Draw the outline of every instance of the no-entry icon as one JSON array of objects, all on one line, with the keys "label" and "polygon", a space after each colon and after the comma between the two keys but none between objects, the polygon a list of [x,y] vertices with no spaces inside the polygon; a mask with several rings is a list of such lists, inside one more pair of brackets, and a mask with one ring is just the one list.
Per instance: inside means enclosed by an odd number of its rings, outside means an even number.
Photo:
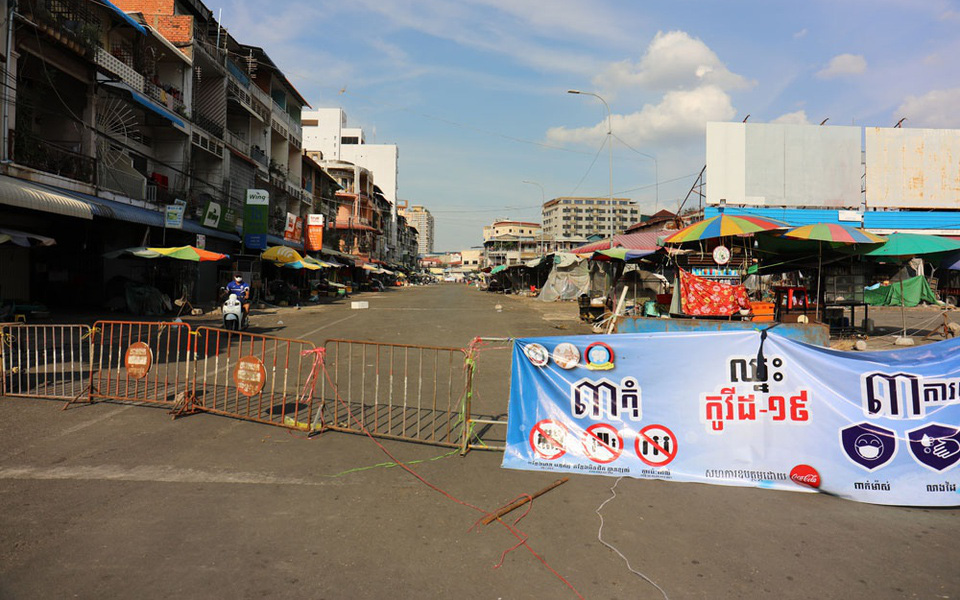
[{"label": "no-entry icon", "polygon": [[554,460],[566,453],[565,442],[568,430],[564,424],[558,421],[549,419],[546,419],[539,422],[531,429],[530,436],[530,444],[535,453],[541,457],[548,460]]},{"label": "no-entry icon", "polygon": [[586,455],[591,461],[602,464],[606,464],[615,461],[623,452],[623,439],[615,427],[605,423],[600,423],[588,427],[585,432],[583,442]]},{"label": "no-entry icon", "polygon": [[662,425],[653,424],[641,429],[637,435],[635,444],[638,457],[646,464],[652,467],[663,467],[670,463],[677,455],[678,445],[676,437],[671,430]]}]

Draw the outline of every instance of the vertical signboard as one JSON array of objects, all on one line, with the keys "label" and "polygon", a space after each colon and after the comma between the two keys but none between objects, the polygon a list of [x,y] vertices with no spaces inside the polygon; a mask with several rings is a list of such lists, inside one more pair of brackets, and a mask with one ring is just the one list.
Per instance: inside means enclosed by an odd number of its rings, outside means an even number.
[{"label": "vertical signboard", "polygon": [[243,231],[244,245],[251,249],[265,249],[267,245],[267,238],[269,203],[269,192],[265,190],[248,189],[246,195],[246,201],[244,213]]},{"label": "vertical signboard", "polygon": [[304,239],[305,249],[309,251],[318,251],[322,248],[324,217],[322,214],[309,214],[307,217],[306,235]]},{"label": "vertical signboard", "polygon": [[287,241],[298,242],[301,240],[303,227],[303,222],[302,218],[293,213],[287,212],[286,223],[283,239]]},{"label": "vertical signboard", "polygon": [[222,215],[221,206],[218,202],[208,201],[204,211],[203,224],[206,227],[215,228],[219,228]]}]

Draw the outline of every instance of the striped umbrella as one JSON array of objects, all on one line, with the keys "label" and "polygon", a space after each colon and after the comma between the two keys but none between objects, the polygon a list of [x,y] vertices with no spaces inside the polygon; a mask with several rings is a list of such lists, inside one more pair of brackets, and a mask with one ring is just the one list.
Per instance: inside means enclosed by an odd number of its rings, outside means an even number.
[{"label": "striped umbrella", "polygon": [[818,242],[819,251],[816,298],[817,298],[815,317],[819,320],[820,291],[822,276],[822,242],[845,244],[880,244],[886,242],[887,238],[882,237],[861,229],[830,223],[818,223],[814,224],[798,227],[784,233],[784,237],[796,239],[811,240]]},{"label": "striped umbrella", "polygon": [[788,238],[847,244],[877,244],[886,242],[887,238],[879,236],[862,229],[831,223],[818,223],[799,227],[786,231],[783,236]]},{"label": "striped umbrella", "polygon": [[677,244],[721,237],[750,234],[762,231],[769,231],[789,228],[788,224],[776,220],[744,215],[733,215],[721,214],[690,225],[672,234],[663,241],[667,244]]}]

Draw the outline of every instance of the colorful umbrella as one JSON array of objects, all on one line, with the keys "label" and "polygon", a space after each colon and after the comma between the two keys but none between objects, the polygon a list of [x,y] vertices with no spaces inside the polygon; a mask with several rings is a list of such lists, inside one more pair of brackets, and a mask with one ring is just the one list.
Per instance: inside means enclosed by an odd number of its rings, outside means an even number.
[{"label": "colorful umbrella", "polygon": [[268,248],[261,254],[261,258],[275,263],[281,265],[302,261],[303,257],[294,249],[284,246],[273,246]]},{"label": "colorful umbrella", "polygon": [[783,236],[788,238],[817,241],[819,248],[819,261],[817,273],[817,285],[816,296],[817,300],[815,317],[819,320],[820,293],[822,274],[822,242],[841,244],[878,244],[886,242],[886,238],[871,233],[862,229],[830,223],[817,223],[798,227],[784,233]]},{"label": "colorful umbrella", "polygon": [[848,244],[876,244],[886,242],[887,238],[876,235],[865,230],[832,223],[818,223],[799,227],[786,231],[782,236],[796,239],[811,240],[824,242]]},{"label": "colorful umbrella", "polygon": [[164,247],[135,247],[122,250],[117,253],[112,253],[108,256],[123,253],[128,253],[141,258],[159,258],[163,257],[194,262],[198,262],[217,261],[229,258],[229,255],[205,250],[190,246],[162,248]]},{"label": "colorful umbrella", "polygon": [[663,243],[676,244],[728,236],[751,234],[762,231],[767,231],[790,228],[788,224],[771,219],[742,215],[731,215],[721,214],[690,225],[674,233],[665,239]]}]

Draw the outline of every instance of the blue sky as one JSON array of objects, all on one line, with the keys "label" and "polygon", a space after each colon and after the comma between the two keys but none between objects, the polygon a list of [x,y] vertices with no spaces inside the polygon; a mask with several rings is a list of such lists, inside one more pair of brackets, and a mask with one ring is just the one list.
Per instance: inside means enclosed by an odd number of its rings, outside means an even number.
[{"label": "blue sky", "polygon": [[718,121],[779,122],[890,127],[905,116],[904,127],[960,128],[960,1],[928,0],[745,1],[511,0],[233,0],[206,3],[240,42],[262,46],[314,107],[343,106],[351,126],[364,128],[369,143],[396,143],[400,149],[398,197],[427,207],[436,216],[436,250],[457,250],[482,244],[482,226],[499,217],[540,221],[541,185],[545,197],[609,194],[605,108],[597,98],[566,94],[568,88],[594,92],[606,99],[612,114],[614,195],[635,199],[646,214],[660,208],[677,209],[705,162],[705,122]]}]

